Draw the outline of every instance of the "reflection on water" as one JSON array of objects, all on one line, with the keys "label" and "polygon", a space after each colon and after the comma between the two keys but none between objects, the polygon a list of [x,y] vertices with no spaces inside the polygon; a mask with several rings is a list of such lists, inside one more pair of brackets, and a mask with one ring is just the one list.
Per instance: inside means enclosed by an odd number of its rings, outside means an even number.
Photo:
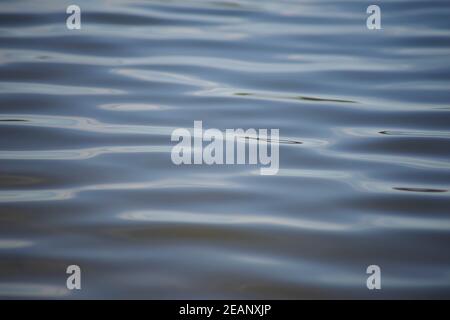
[{"label": "reflection on water", "polygon": [[[73,1],[2,1],[0,17],[0,298],[415,298],[450,298],[450,165],[449,161],[450,139],[449,1],[381,1],[383,30],[370,32],[365,25],[367,1],[228,0],[120,1],[76,1],[82,9],[82,30],[66,30],[65,10]],[[211,128],[280,128],[280,170],[276,176],[261,176],[256,166],[176,166],[172,164],[170,135],[175,128],[190,128],[196,119]],[[82,268],[82,291],[66,290],[66,266],[77,263]],[[366,268],[373,263],[382,269],[382,290],[375,294],[366,288]]]}]

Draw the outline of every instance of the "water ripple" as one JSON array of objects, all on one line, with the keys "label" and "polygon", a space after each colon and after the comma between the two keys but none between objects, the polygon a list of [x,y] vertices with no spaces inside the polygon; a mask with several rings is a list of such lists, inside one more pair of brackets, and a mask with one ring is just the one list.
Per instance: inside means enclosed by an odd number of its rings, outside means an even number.
[{"label": "water ripple", "polygon": [[[2,1],[0,17],[0,278],[0,296],[7,298],[231,298],[235,299],[306,298],[374,298],[373,291],[366,290],[366,269],[369,263],[382,267],[383,287],[377,298],[450,298],[450,255],[450,164],[448,155],[450,131],[449,1],[378,1],[382,11],[382,30],[366,29],[366,5],[360,1],[175,0],[171,1],[78,0],[82,13],[82,29],[67,30],[65,5],[49,0]],[[186,127],[191,134],[194,120],[202,120],[205,128],[280,129],[280,170],[276,176],[261,176],[259,166],[175,165],[170,160],[172,130]],[[78,263],[90,276],[80,293],[65,290],[65,267]],[[240,143],[256,137],[241,135]]]}]

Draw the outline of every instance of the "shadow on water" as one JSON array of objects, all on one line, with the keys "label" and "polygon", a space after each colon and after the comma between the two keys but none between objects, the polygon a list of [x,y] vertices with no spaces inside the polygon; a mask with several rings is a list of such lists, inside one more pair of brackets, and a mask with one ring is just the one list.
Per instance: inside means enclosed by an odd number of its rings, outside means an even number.
[{"label": "shadow on water", "polygon": [[[76,1],[82,9],[82,29],[67,30],[65,6],[57,1],[1,1],[0,22],[0,298],[250,298],[450,298],[450,169],[449,158],[450,136],[450,42],[450,1],[380,1],[383,30],[366,29],[366,4],[356,1],[308,1],[190,0]],[[177,128],[191,128],[195,119],[212,128],[279,129],[279,174],[263,176],[258,165],[173,165],[171,133]],[[65,290],[65,269],[72,264],[80,265],[84,278],[81,292]],[[371,263],[381,266],[383,290],[376,292],[366,289],[366,269]],[[243,139],[256,139],[245,132]]]}]

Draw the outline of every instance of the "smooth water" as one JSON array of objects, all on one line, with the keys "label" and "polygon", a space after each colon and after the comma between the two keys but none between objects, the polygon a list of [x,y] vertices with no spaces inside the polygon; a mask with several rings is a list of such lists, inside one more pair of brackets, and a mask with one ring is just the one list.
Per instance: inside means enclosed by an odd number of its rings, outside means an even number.
[{"label": "smooth water", "polygon": [[[367,30],[366,23],[368,1],[227,0],[119,1],[29,1],[1,1],[0,11],[0,297],[5,298],[383,298],[450,298],[450,3],[446,1],[377,1],[382,11],[382,30]],[[192,128],[194,120],[202,120],[206,128],[280,128],[280,172],[274,176],[262,176],[255,165],[174,165],[171,160],[171,131],[176,128]],[[66,29],[66,7],[71,4],[81,5],[82,30]],[[80,265],[82,272],[82,290],[66,290],[67,265]],[[366,267],[373,264],[381,267],[382,290],[366,289]]]}]

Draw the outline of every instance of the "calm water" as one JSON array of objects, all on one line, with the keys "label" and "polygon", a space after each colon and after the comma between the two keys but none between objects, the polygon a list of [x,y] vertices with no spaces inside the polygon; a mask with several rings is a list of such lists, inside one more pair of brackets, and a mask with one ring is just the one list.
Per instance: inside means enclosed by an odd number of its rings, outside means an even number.
[{"label": "calm water", "polygon": [[[446,1],[377,1],[382,10],[382,30],[370,31],[366,27],[368,1],[268,1],[262,0],[72,1],[1,1],[0,14],[0,298],[450,298],[450,3]],[[171,131],[177,127],[191,128],[195,119],[210,128],[279,128],[284,142],[280,147],[280,170],[277,176],[260,176],[258,166],[175,166],[171,161]],[[66,6],[75,3],[82,7],[82,30],[66,30]],[[75,264],[82,268],[82,291],[66,290],[66,266]],[[382,269],[382,290],[374,292],[366,289],[366,268],[373,263]]]}]

